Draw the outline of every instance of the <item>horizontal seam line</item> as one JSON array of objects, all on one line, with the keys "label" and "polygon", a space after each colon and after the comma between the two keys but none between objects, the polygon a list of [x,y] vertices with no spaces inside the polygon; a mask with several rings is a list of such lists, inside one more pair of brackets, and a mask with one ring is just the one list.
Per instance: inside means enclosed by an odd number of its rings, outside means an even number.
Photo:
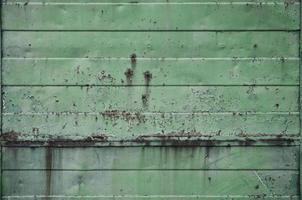
[{"label": "horizontal seam line", "polygon": [[[248,5],[285,5],[285,3],[281,2],[275,2],[271,1],[265,2],[253,2],[249,1],[235,2],[196,2],[192,1],[194,2],[134,2],[119,2],[113,3],[107,2],[109,3],[103,2],[88,2],[84,3],[70,2],[28,2],[26,6],[33,5],[65,5],[63,4],[72,5],[182,5],[186,4],[191,5]],[[23,4],[26,2],[21,2],[17,1],[15,2],[4,2],[3,5],[10,5]],[[300,2],[293,2],[295,3],[291,3],[288,5],[300,5]]]},{"label": "horizontal seam line", "polygon": [[[148,197],[155,198],[159,197],[172,198],[194,198],[199,197],[216,198],[223,197],[228,199],[231,198],[250,198],[255,196],[256,197],[262,197],[262,195],[253,194],[251,195],[117,195],[111,194],[113,195],[106,195],[88,196],[90,195],[85,196],[79,195],[80,196],[62,195],[27,195],[13,196],[15,195],[7,196],[8,195],[2,197],[4,198],[39,198],[43,197],[62,198],[62,197],[69,198],[84,198],[82,197],[89,198],[127,198],[131,197],[150,198]],[[299,197],[299,195],[280,195],[277,194],[273,195],[265,195],[263,199],[275,197],[273,198],[288,198]]]},{"label": "horizontal seam line", "polygon": [[[174,61],[186,60],[191,61],[209,61],[214,60],[214,61],[218,60],[226,61],[224,60],[237,61],[245,61],[243,60],[254,61],[270,60],[285,61],[292,60],[299,61],[300,57],[281,57],[283,56],[277,57],[239,57],[233,56],[235,57],[191,57],[193,58],[187,57],[147,57],[149,58],[136,57],[136,61],[142,60],[143,61]],[[2,57],[3,60],[47,60],[45,61],[52,60],[109,60],[107,61],[116,60],[125,60],[129,61],[132,59],[128,57],[91,57],[87,58],[83,57]]]},{"label": "horizontal seam line", "polygon": [[[146,147],[145,143],[126,141],[121,144],[121,141],[115,141],[99,142],[80,144],[68,143],[63,146],[59,144],[50,144],[46,141],[31,141],[31,143],[24,141],[19,141],[7,143],[5,142],[1,145],[6,148],[32,148],[30,147],[43,148],[47,147],[56,148],[80,148],[84,147],[95,148],[118,147]],[[150,141],[148,147],[155,147],[159,148],[166,147],[204,147],[247,147],[247,144],[238,144],[239,140],[213,140],[220,143],[213,145],[197,144],[199,145],[176,145],[172,143],[167,142],[166,144],[162,144],[161,141],[156,140],[154,141]],[[249,143],[249,147],[278,147],[299,147],[300,145],[299,140],[300,142],[300,137],[292,138],[293,142],[286,144],[265,144],[261,141],[256,141],[256,143],[250,144]],[[203,142],[209,141],[208,139]]]},{"label": "horizontal seam line", "polygon": [[[210,112],[204,111],[206,112],[140,112],[141,115],[163,115],[161,114],[168,115],[218,115],[234,115],[235,112],[237,117],[238,113],[244,115],[273,115],[277,114],[284,115],[299,115],[299,111],[291,112],[283,111],[285,112],[259,112],[239,111],[218,112]],[[101,112],[27,112],[19,113],[7,112],[3,112],[2,115],[58,115],[56,114],[65,115],[102,115],[107,113],[105,112],[99,111]],[[127,113],[134,114],[138,113],[135,111],[127,111]],[[122,110],[116,113],[117,114],[123,114]]]},{"label": "horizontal seam line", "polygon": [[[234,84],[230,85],[222,84],[172,84],[159,84],[157,85],[151,84],[147,86],[150,87],[251,87],[249,86],[258,87],[296,87],[301,86],[298,84]],[[104,85],[96,84],[4,84],[1,86],[6,87],[146,87],[146,85],[142,84],[122,85],[117,84],[115,85],[108,85],[102,84]]]},{"label": "horizontal seam line", "polygon": [[[150,84],[152,85],[148,85],[148,87],[167,87],[165,86],[174,87],[181,87],[179,86],[188,87],[193,87],[191,88],[198,87],[205,87],[209,86],[218,87],[252,87],[250,86],[257,87],[285,87],[297,87],[301,85],[299,84],[249,84],[200,84],[161,84],[155,85]],[[112,85],[88,84],[69,84],[71,85],[65,84],[15,84],[4,84],[1,86],[6,87],[25,87],[29,86],[42,87],[81,87],[86,87],[90,88],[97,87],[122,87],[126,88],[131,87],[146,87],[146,84],[121,85],[117,84],[116,85]]]},{"label": "horizontal seam line", "polygon": [[264,29],[213,29],[163,29],[5,29],[5,28],[0,31],[5,32],[297,32],[301,30],[298,28],[288,28]]},{"label": "horizontal seam line", "polygon": [[16,168],[14,169],[2,168],[3,171],[72,171],[70,172],[77,171],[82,171],[86,172],[95,171],[255,171],[253,170],[260,171],[290,171],[297,172],[300,170],[297,168],[288,168],[268,169],[251,168],[241,169],[235,169],[237,168],[231,169],[214,169],[216,168],[210,169],[204,169],[200,168],[200,169],[195,168],[189,169],[163,169],[159,168],[155,169],[141,169],[137,168],[127,169],[57,169],[53,168],[49,169],[41,169],[43,168],[35,169],[30,169]]}]

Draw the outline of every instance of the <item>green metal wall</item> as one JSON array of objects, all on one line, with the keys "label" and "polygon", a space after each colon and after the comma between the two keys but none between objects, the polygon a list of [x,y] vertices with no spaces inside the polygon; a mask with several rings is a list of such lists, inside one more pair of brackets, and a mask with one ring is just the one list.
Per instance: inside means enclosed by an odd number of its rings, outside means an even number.
[{"label": "green metal wall", "polygon": [[136,0],[2,0],[1,9],[1,191],[2,199],[54,200],[93,199],[147,199],[152,200],[199,199],[299,199],[301,192],[300,134],[301,130],[300,74],[300,1],[292,0]]}]

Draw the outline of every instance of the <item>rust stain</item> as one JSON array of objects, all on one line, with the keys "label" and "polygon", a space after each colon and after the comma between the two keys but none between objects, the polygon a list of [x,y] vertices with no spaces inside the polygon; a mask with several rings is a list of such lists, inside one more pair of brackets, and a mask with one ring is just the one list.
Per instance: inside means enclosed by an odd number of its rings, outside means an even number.
[{"label": "rust stain", "polygon": [[51,199],[51,187],[52,183],[51,185],[52,175],[52,166],[53,154],[52,149],[51,147],[47,147],[45,153],[46,176],[46,199],[49,200]]},{"label": "rust stain", "polygon": [[106,111],[101,113],[101,114],[104,118],[109,119],[115,120],[117,119],[121,119],[129,122],[130,121],[138,121],[139,123],[147,121],[146,120],[144,115],[143,115],[139,112],[132,113],[130,112],[114,110],[110,110]]},{"label": "rust stain", "polygon": [[101,81],[108,81],[112,83],[116,80],[110,75],[112,74],[106,74],[106,73],[104,70],[102,71],[101,72],[98,76],[98,79]]},{"label": "rust stain", "polygon": [[35,126],[32,130],[33,134],[38,134],[39,132],[39,128],[35,128]]},{"label": "rust stain", "polygon": [[[126,70],[124,74],[125,74],[127,82],[127,85],[132,85],[133,77],[134,77],[134,73],[136,66],[137,61],[136,60],[136,54],[134,53],[130,55],[131,68],[129,68]],[[124,82],[122,79],[122,83]]]},{"label": "rust stain", "polygon": [[146,135],[142,135],[139,137],[144,137],[146,138],[151,137],[160,138],[164,138],[181,137],[185,137],[189,138],[194,137],[212,137],[216,135],[210,134],[204,134],[199,132],[193,131],[188,132],[182,131],[179,132],[173,132],[165,133],[161,133]]},{"label": "rust stain", "polygon": [[76,68],[76,73],[79,74],[80,74],[80,66],[79,64]]},{"label": "rust stain", "polygon": [[142,101],[143,107],[148,108],[149,96],[150,98],[151,91],[149,86],[152,78],[152,73],[149,72],[149,71],[145,71],[147,72],[144,72],[145,86],[146,86],[145,88],[145,92],[142,96]]},{"label": "rust stain", "polygon": [[144,72],[144,74],[145,83],[148,87],[150,84],[150,82],[152,78],[152,73],[151,73],[148,71]]},{"label": "rust stain", "polygon": [[127,82],[127,85],[131,85],[132,83],[134,73],[133,69],[129,68],[128,68],[124,74],[125,74]]},{"label": "rust stain", "polygon": [[[239,139],[226,139],[222,141],[212,138],[220,135],[220,130],[215,134],[205,134],[198,132],[192,131],[194,132],[174,132],[162,134],[139,135],[134,141],[142,142],[146,143],[152,141],[160,141],[162,145],[167,145],[168,143],[173,145],[182,146],[192,146],[196,145],[215,146],[222,142],[236,142],[242,146],[251,146],[257,142],[261,142],[276,145],[280,145],[280,146],[293,143],[296,140],[293,138],[286,138],[285,139],[286,135],[261,134],[246,134],[242,133],[238,135]],[[258,137],[272,137],[270,138],[256,138]],[[207,155],[209,154],[210,149],[207,149]],[[193,136],[195,139],[190,140]]]},{"label": "rust stain", "polygon": [[85,140],[86,142],[93,141],[103,141],[103,142],[108,140],[108,136],[105,134],[96,134],[98,135],[93,135],[86,138]]},{"label": "rust stain", "polygon": [[[66,144],[77,145],[82,146],[80,145],[94,144],[98,142],[107,142],[109,137],[108,135],[104,134],[92,134],[86,137],[84,137],[80,139],[64,139],[66,138],[60,136],[46,135],[39,135],[25,134],[17,133],[12,131],[5,133],[1,134],[0,141],[5,143],[3,144],[8,145],[16,145],[29,146],[33,144],[37,144],[49,146],[63,146]],[[32,138],[29,140],[25,139],[24,138],[28,137]],[[51,155],[49,151],[47,155]]]},{"label": "rust stain", "polygon": [[295,2],[295,0],[284,0],[285,9],[286,8],[288,8],[288,6],[294,4]]},{"label": "rust stain", "polygon": [[21,136],[21,133],[13,132],[15,131],[9,131],[11,132],[6,132],[1,134],[1,138],[0,139],[3,141],[14,141],[18,140],[19,136]]},{"label": "rust stain", "polygon": [[[43,135],[45,136],[28,134],[23,134],[12,131],[11,132],[2,133],[0,140],[5,145],[17,145],[28,146],[33,145],[56,146],[90,146],[101,142],[109,144],[112,142],[123,144],[123,142],[133,142],[148,145],[152,142],[159,142],[163,146],[169,145],[176,146],[194,146],[198,145],[211,146],[215,146],[221,144],[221,142],[236,142],[235,144],[242,146],[249,146],[259,142],[275,145],[288,145],[296,141],[294,137],[285,135],[261,134],[251,134],[243,133],[236,135],[239,138],[219,140],[214,137],[220,135],[219,131],[214,134],[206,134],[195,131],[187,132],[182,131],[180,132],[160,133],[145,135],[140,135],[134,139],[113,141],[109,140],[110,136],[106,134],[90,134],[89,136],[78,139],[68,139],[61,136]],[[145,120],[139,113],[130,113],[124,112],[124,114],[114,111],[106,112],[103,116],[115,119],[121,118],[124,120],[137,120],[138,123]],[[51,149],[48,149],[45,157],[46,161],[47,169],[51,169],[51,160],[52,154]],[[210,149],[207,149],[207,156],[210,152]],[[31,139],[26,141],[28,135]],[[258,137],[269,137],[267,138],[256,138]],[[50,177],[51,173],[47,175]]]},{"label": "rust stain", "polygon": [[132,55],[131,53],[130,60],[131,58],[131,63],[134,64],[136,64],[136,57],[137,57],[135,53],[133,53]]},{"label": "rust stain", "polygon": [[148,106],[148,104],[149,94],[147,93],[142,95],[142,99],[143,107],[147,108]]}]

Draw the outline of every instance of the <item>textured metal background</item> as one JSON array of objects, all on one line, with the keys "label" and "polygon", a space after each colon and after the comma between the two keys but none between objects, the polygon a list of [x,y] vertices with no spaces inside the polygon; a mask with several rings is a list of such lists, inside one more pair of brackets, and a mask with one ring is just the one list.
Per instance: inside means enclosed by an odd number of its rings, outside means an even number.
[{"label": "textured metal background", "polygon": [[301,191],[300,177],[300,134],[301,130],[300,93],[300,1],[288,0],[227,0],[223,1],[205,0],[140,0],[136,1],[122,0],[2,0],[1,15],[1,140],[1,194],[3,199],[70,199],[151,199],[155,200],[184,199],[299,199]]}]

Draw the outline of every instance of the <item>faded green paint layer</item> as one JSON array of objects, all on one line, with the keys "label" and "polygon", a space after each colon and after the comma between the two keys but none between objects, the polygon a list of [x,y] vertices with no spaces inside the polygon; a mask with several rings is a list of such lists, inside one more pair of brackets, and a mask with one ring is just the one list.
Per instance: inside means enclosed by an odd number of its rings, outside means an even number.
[{"label": "faded green paint layer", "polygon": [[3,0],[2,65],[2,118],[1,151],[2,199],[68,200],[75,199],[148,199],[152,200],[189,199],[301,199],[300,181],[301,173],[300,149],[301,117],[299,101],[300,89],[300,2],[293,0],[262,1],[258,0],[241,1],[187,0],[140,0],[136,1],[122,0],[87,1],[79,0],[37,0],[25,1]]},{"label": "faded green paint layer", "polygon": [[[199,171],[178,170],[163,170],[165,171],[149,170],[128,171],[120,170],[110,170],[108,171],[8,171],[4,171],[3,176],[4,185],[3,192],[4,196],[33,195],[47,195],[48,191],[48,184],[50,185],[51,194],[61,196],[76,195],[81,196],[93,194],[97,196],[141,196],[162,196],[166,195],[181,196],[200,195],[205,197],[208,195],[222,196],[227,195],[255,195],[259,194],[272,195],[285,195],[289,196],[298,194],[298,171],[281,171],[277,170],[271,171],[231,171],[227,170],[223,171]],[[51,179],[49,184],[47,180],[48,173],[51,173]]]},{"label": "faded green paint layer", "polygon": [[[284,147],[276,146],[259,146],[253,147],[249,146],[245,147],[241,146],[233,147],[200,147],[193,147],[89,147],[83,148],[79,147],[69,148],[61,148],[41,147],[37,148],[19,147],[5,147],[3,151],[3,170],[43,170],[47,169],[47,162],[51,162],[51,169],[56,170],[150,170],[198,170],[222,170],[226,169],[231,170],[249,170],[253,169],[262,170],[299,170],[299,146],[293,146]],[[52,155],[52,159],[48,161],[45,157],[47,151],[51,151]]]},{"label": "faded green paint layer", "polygon": [[298,92],[299,88],[295,86],[246,86],[240,87],[226,86],[222,87],[206,86],[190,86],[151,87],[147,86],[127,87],[86,86],[80,87],[41,86],[35,87],[3,87],[3,113],[48,113],[73,112],[77,113],[122,112],[124,111],[131,112],[190,113],[209,112],[293,112],[298,112]]},{"label": "faded green paint layer", "polygon": [[149,83],[150,86],[157,85],[247,85],[245,84],[254,85],[299,85],[299,59],[289,59],[281,58],[277,59],[251,58],[242,59],[238,58],[180,59],[146,59],[138,58],[133,66],[130,58],[122,59],[40,59],[19,59],[7,58],[2,61],[3,84],[8,85],[109,85],[146,85],[146,80],[145,75],[148,71],[152,75],[152,79]]},{"label": "faded green paint layer", "polygon": [[97,3],[83,4],[58,3],[60,4],[29,3],[25,4],[7,3],[3,5],[3,29],[8,30],[258,30],[299,30],[299,17],[300,3],[255,3],[241,2],[237,4],[228,1],[224,2],[177,3],[155,3],[135,4],[109,3],[105,4],[101,2]]},{"label": "faded green paint layer", "polygon": [[[243,139],[246,137],[264,137],[272,138],[281,137],[281,145],[282,143],[282,136],[299,136],[299,114],[252,114],[238,113],[234,115],[233,113],[217,114],[157,114],[113,113],[112,115],[100,114],[73,114],[69,113],[63,114],[57,114],[16,114],[10,115],[4,114],[3,119],[3,132],[7,134],[11,133],[21,140],[31,140],[66,139],[74,140],[91,138],[95,137],[96,142],[101,135],[100,141],[107,140],[134,140],[138,139],[143,135],[145,139],[160,140],[162,135],[175,136],[177,141],[181,137],[186,139],[190,138],[213,139],[217,138],[224,139],[239,139],[233,136],[237,136]],[[167,144],[170,144],[168,139]]]},{"label": "faded green paint layer", "polygon": [[53,31],[49,32],[31,31],[5,31],[3,34],[3,56],[11,58],[19,57],[20,58],[71,58],[104,57],[109,58],[120,57],[127,58],[136,53],[136,57],[175,58],[189,58],[204,57],[217,58],[226,57],[228,58],[239,57],[299,57],[299,32],[270,31],[227,32],[193,32],[189,31],[173,32],[97,32],[93,31],[83,32],[60,32]]}]

